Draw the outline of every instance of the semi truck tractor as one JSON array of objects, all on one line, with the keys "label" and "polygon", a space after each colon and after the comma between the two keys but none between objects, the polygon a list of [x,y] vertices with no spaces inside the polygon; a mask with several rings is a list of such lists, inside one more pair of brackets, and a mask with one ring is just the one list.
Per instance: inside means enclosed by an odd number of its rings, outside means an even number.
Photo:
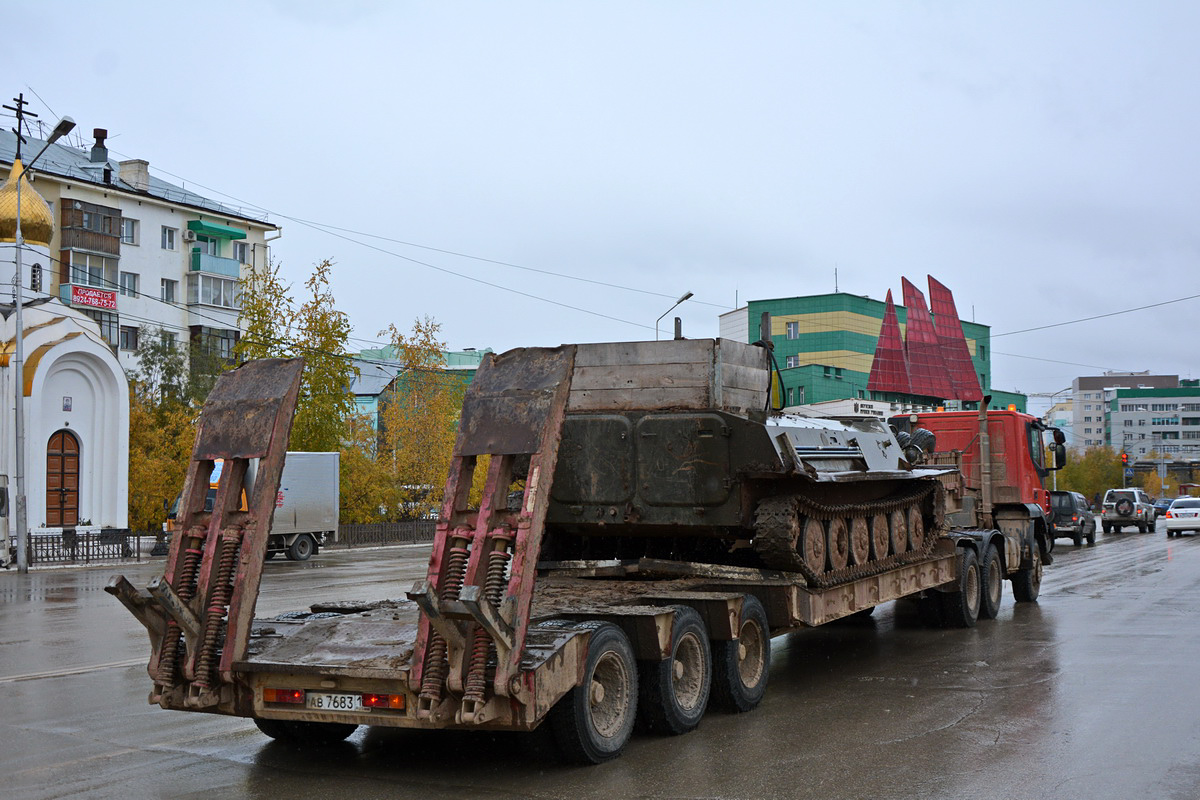
[{"label": "semi truck tractor", "polygon": [[[753,346],[731,340],[675,340],[519,349],[486,357],[467,392],[426,575],[398,599],[364,603],[322,598],[303,613],[256,620],[254,612],[299,371],[295,361],[253,362],[222,376],[205,406],[165,575],[141,590],[118,575],[106,587],[145,625],[150,637],[150,701],[166,709],[250,717],[270,737],[316,744],[344,738],[361,725],[424,729],[529,730],[548,724],[567,759],[592,764],[619,756],[639,718],[652,733],[681,734],[696,728],[710,705],[745,712],[762,702],[769,682],[771,637],[855,615],[900,598],[913,598],[940,624],[968,626],[997,613],[1003,579],[1012,579],[1018,601],[1036,599],[1042,562],[1028,532],[980,498],[996,470],[969,473],[971,447],[937,443],[936,422],[900,438],[880,418],[813,419],[772,411],[769,338]],[[215,458],[227,459],[211,512],[200,502]],[[261,459],[244,512],[235,499],[251,457]],[[1040,445],[1029,432],[1016,440],[998,435],[1011,456]],[[975,415],[981,438],[996,437],[989,414]],[[481,500],[470,501],[474,472],[486,475]],[[380,596],[396,598],[397,587],[381,585]]]}]

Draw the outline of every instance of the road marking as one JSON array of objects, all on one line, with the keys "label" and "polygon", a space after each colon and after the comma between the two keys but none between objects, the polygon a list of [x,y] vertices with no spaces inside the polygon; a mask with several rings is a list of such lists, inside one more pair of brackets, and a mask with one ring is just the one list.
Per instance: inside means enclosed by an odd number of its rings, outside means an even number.
[{"label": "road marking", "polygon": [[106,669],[123,668],[132,666],[145,665],[148,659],[140,658],[131,660],[84,666],[72,667],[56,670],[0,677],[0,684],[22,681],[67,676],[87,673]]}]

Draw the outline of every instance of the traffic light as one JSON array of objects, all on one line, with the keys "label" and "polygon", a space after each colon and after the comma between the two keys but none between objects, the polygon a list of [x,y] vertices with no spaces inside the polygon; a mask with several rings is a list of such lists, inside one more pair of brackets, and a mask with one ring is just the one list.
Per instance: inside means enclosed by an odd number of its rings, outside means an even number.
[{"label": "traffic light", "polygon": [[1123,466],[1127,466],[1128,462],[1128,454],[1122,451],[1121,456],[1121,462]]}]

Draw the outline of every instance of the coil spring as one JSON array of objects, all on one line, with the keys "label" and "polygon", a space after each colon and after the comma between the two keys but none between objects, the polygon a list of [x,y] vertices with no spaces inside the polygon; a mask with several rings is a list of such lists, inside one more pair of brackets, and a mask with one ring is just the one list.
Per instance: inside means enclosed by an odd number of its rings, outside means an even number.
[{"label": "coil spring", "polygon": [[239,556],[242,533],[238,530],[228,530],[222,533],[221,550],[217,578],[207,611],[203,641],[198,659],[196,674],[194,683],[201,688],[208,688],[211,684],[212,673],[216,656],[216,647],[223,621],[232,595],[234,570]]},{"label": "coil spring", "polygon": [[[441,699],[442,689],[448,668],[447,659],[447,642],[435,629],[431,633],[423,667],[420,698],[427,701],[432,705]],[[440,599],[444,601],[453,601],[459,598],[465,579],[466,569],[469,557],[469,550],[465,545],[469,535],[469,531],[460,530],[454,539],[448,553],[447,561],[440,594]]]},{"label": "coil spring", "polygon": [[[511,557],[508,549],[513,538],[505,532],[496,532],[492,538],[493,549],[488,553],[488,564],[484,587],[484,596],[486,601],[497,609],[503,597],[507,585],[508,567]],[[482,702],[488,679],[486,667],[490,656],[494,651],[494,643],[483,628],[479,627],[475,631],[472,646],[472,652],[464,692],[464,701]]]},{"label": "coil spring", "polygon": [[[169,620],[160,652],[158,675],[158,683],[165,686],[175,686],[177,676],[181,675],[184,652],[182,646],[182,630],[173,620]],[[185,550],[179,573],[176,590],[180,598],[185,601],[189,600],[194,596],[198,567],[204,551],[200,548],[203,537],[203,530],[197,527],[190,530],[189,537],[195,545]]]}]

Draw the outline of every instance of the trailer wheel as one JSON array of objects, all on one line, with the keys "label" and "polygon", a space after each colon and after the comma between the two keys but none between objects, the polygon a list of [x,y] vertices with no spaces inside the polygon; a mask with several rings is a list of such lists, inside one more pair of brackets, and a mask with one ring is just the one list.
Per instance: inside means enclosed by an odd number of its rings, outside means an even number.
[{"label": "trailer wheel", "polygon": [[358,725],[350,723],[331,723],[255,718],[254,722],[261,732],[275,740],[309,746],[329,745],[345,740],[357,729]]},{"label": "trailer wheel", "polygon": [[998,550],[994,544],[989,544],[984,551],[984,556],[980,566],[981,584],[981,600],[979,612],[979,617],[983,619],[995,619],[998,615],[1003,595],[1003,582],[1004,578],[1002,565]]},{"label": "trailer wheel", "polygon": [[768,620],[761,602],[755,596],[747,595],[743,600],[737,639],[728,641],[712,641],[713,678],[712,683],[712,698],[714,705],[725,710],[738,713],[750,711],[760,703],[766,692],[769,677],[770,639]]},{"label": "trailer wheel", "polygon": [[975,625],[980,613],[981,599],[981,584],[980,565],[976,553],[971,549],[963,548],[959,563],[958,591],[951,593],[939,593],[938,599],[942,606],[942,621],[949,627],[971,628]]},{"label": "trailer wheel", "polygon": [[300,534],[287,549],[287,558],[294,561],[304,561],[309,559],[313,555],[315,548],[315,544],[311,536],[307,534]]},{"label": "trailer wheel", "polygon": [[649,731],[674,735],[685,733],[697,727],[706,709],[710,692],[713,672],[708,633],[700,615],[689,606],[676,607],[672,628],[670,654],[668,658],[656,661],[640,662],[640,679],[639,716]]},{"label": "trailer wheel", "polygon": [[637,668],[629,640],[620,629],[610,623],[602,623],[591,633],[582,684],[573,688],[552,709],[548,718],[563,757],[575,763],[595,764],[610,760],[620,755],[632,732],[636,711],[638,688]]},{"label": "trailer wheel", "polygon": [[1012,585],[1014,597],[1017,602],[1031,602],[1036,601],[1040,592],[1040,585],[1042,577],[1042,563],[1039,549],[1035,543],[1033,547],[1033,563],[1032,567],[1018,570],[1012,579]]}]

